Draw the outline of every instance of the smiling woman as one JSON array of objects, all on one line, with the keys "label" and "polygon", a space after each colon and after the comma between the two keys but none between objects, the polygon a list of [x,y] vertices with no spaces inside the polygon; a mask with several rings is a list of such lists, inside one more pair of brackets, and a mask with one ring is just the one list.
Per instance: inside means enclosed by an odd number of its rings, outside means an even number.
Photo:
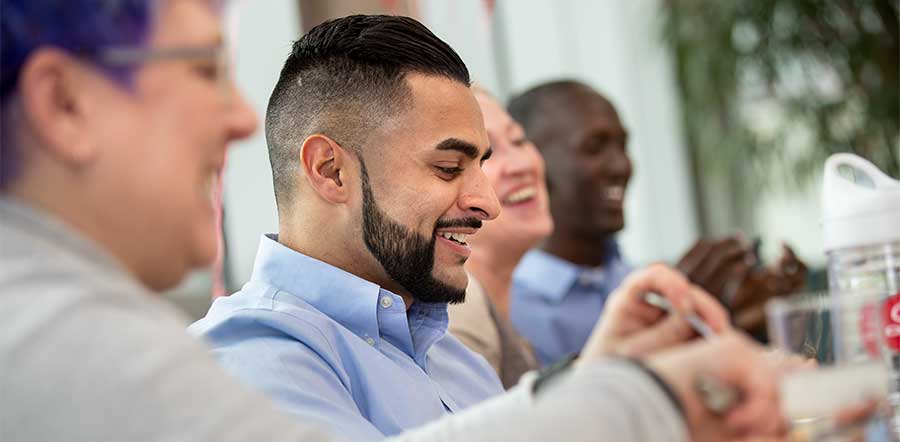
[{"label": "smiling woman", "polygon": [[493,153],[492,159],[484,164],[483,169],[500,202],[502,211],[497,219],[487,222],[479,232],[468,238],[472,252],[467,267],[470,277],[466,297],[466,303],[450,306],[450,331],[471,349],[483,355],[498,373],[506,389],[514,386],[525,372],[538,366],[530,345],[515,332],[509,319],[510,289],[513,271],[525,252],[539,243],[552,231],[553,223],[549,210],[543,160],[536,148],[525,136],[522,129],[487,91],[475,87],[476,97],[482,112]]}]

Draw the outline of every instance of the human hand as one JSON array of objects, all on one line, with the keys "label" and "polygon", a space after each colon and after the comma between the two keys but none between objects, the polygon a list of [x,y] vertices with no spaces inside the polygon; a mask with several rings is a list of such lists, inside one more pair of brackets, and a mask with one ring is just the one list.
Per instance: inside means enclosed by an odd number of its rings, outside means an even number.
[{"label": "human hand", "polygon": [[765,328],[765,304],[772,298],[801,291],[805,283],[807,272],[807,266],[799,260],[791,248],[784,244],[782,255],[774,266],[753,271],[742,281],[734,283],[737,288],[726,307],[730,310],[736,327],[745,330],[754,335],[763,335]]},{"label": "human hand", "polygon": [[612,354],[632,357],[643,355],[687,341],[696,336],[683,314],[670,315],[660,309],[645,302],[644,295],[649,292],[654,292],[666,298],[676,310],[685,313],[692,312],[701,318],[718,334],[730,328],[727,313],[715,299],[698,287],[692,284],[679,272],[663,264],[654,264],[631,274],[609,298],[599,321],[581,354],[581,361]]},{"label": "human hand", "polygon": [[756,263],[756,257],[747,244],[735,235],[719,239],[702,239],[696,242],[692,247],[679,261],[676,266],[690,281],[712,294],[726,306],[730,305],[730,298],[737,287]]},{"label": "human hand", "polygon": [[[646,364],[670,386],[681,401],[686,422],[692,441],[713,441],[756,440],[776,441],[785,440],[787,428],[785,419],[779,406],[778,389],[779,369],[762,348],[736,332],[729,331],[712,340],[695,342],[664,351],[646,358]],[[721,414],[708,410],[697,387],[699,380],[711,378],[738,391],[738,402]]]}]

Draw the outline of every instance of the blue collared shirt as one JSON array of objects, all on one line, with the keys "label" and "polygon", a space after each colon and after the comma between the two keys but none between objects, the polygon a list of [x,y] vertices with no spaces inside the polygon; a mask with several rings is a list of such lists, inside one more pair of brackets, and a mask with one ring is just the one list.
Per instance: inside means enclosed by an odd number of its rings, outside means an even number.
[{"label": "blue collared shirt", "polygon": [[541,364],[547,365],[581,350],[595,326],[609,294],[616,289],[633,268],[622,259],[616,241],[609,241],[606,262],[602,268],[593,268],[578,266],[538,249],[529,251],[517,267],[513,276],[511,309],[510,313],[513,324],[519,333],[531,343]]},{"label": "blue collared shirt", "polygon": [[206,317],[191,326],[190,331],[207,339],[214,348],[214,353],[228,371],[271,396],[284,409],[306,419],[321,422],[351,440],[378,440],[427,423],[504,392],[499,379],[487,362],[446,332],[448,323],[446,304],[414,303],[408,311],[401,297],[359,277],[290,249],[277,242],[277,235],[262,237],[251,279],[237,294],[215,300]]}]

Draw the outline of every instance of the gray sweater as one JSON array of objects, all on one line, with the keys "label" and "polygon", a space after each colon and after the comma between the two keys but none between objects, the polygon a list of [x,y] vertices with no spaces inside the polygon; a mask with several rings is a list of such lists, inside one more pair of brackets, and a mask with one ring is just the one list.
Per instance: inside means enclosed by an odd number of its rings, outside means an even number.
[{"label": "gray sweater", "polygon": [[[0,196],[0,442],[81,441],[339,441],[342,437],[277,412],[267,399],[225,374],[208,354],[208,348],[184,333],[188,322],[178,311],[137,283],[118,262],[78,234],[47,215]],[[603,441],[682,441],[687,439],[681,417],[652,379],[628,364],[612,361],[599,361],[557,381],[536,398],[530,392],[534,374],[526,375],[520,385],[504,395],[391,440],[400,441]]]}]

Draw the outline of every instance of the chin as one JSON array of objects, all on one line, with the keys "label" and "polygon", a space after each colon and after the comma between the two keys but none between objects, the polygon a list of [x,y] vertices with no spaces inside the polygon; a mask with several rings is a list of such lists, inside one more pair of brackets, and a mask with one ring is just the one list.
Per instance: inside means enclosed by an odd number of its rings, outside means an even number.
[{"label": "chin", "polygon": [[218,237],[215,233],[214,228],[205,228],[204,231],[196,235],[193,239],[194,247],[189,252],[193,258],[190,261],[194,267],[206,267],[212,265],[217,257],[219,244],[218,243]]},{"label": "chin", "polygon": [[155,269],[158,271],[153,274],[143,278],[140,278],[143,284],[152,291],[158,293],[173,289],[183,282],[188,273],[189,269],[183,268],[179,268]]},{"label": "chin", "polygon": [[446,271],[441,274],[433,274],[434,278],[444,284],[455,289],[461,290],[465,290],[468,285],[468,275],[463,267],[460,266],[456,269]]}]

